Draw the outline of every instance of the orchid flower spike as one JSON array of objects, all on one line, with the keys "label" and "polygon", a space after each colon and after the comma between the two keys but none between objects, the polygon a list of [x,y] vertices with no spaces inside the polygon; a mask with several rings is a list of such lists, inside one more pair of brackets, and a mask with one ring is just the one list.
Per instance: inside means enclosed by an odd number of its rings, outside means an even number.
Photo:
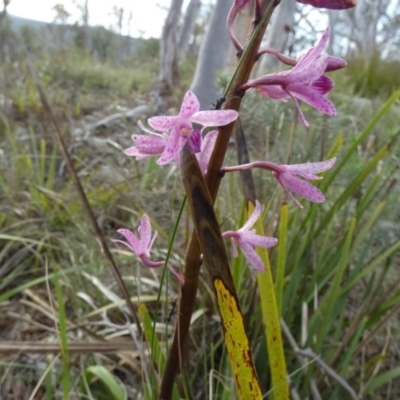
[{"label": "orchid flower spike", "polygon": [[255,229],[250,229],[255,223],[259,217],[261,212],[261,207],[260,202],[256,201],[255,209],[245,224],[237,231],[228,231],[223,233],[222,237],[232,239],[233,249],[233,257],[238,257],[237,246],[239,246],[248,261],[257,272],[264,272],[265,268],[263,262],[258,254],[256,253],[255,248],[257,246],[268,248],[276,245],[277,239],[275,238],[257,235]]},{"label": "orchid flower spike", "polygon": [[198,140],[197,146],[191,147],[192,143],[190,139],[191,135],[196,131],[193,127],[191,123],[198,123],[205,127],[218,126],[222,126],[234,121],[239,116],[236,110],[215,110],[199,111],[200,105],[198,99],[190,90],[185,96],[178,116],[158,116],[148,119],[149,125],[158,132],[171,132],[167,139],[166,145],[160,157],[157,161],[158,164],[163,165],[168,163],[174,159],[179,159],[179,154],[187,142],[192,153],[199,152]]},{"label": "orchid flower spike", "polygon": [[[120,229],[116,231],[125,237],[126,241],[116,239],[112,239],[113,242],[121,243],[127,247],[140,258],[143,264],[151,268],[155,268],[163,266],[166,262],[162,261],[155,262],[150,260],[150,251],[157,235],[157,230],[152,237],[150,219],[145,213],[142,217],[140,225],[138,229],[138,237],[128,229]],[[184,283],[184,279],[171,265],[167,264],[167,266],[171,272],[183,286]]]},{"label": "orchid flower spike", "polygon": [[329,27],[323,35],[317,46],[309,50],[296,64],[293,69],[263,76],[249,81],[240,88],[245,91],[250,88],[254,88],[263,96],[281,101],[286,102],[288,98],[292,98],[299,113],[302,124],[308,127],[309,125],[300,107],[297,99],[301,100],[320,111],[331,116],[336,116],[336,110],[332,102],[324,96],[334,87],[333,81],[324,74],[328,67],[328,62],[335,63],[327,54],[322,54],[322,51],[328,40],[329,36]]}]

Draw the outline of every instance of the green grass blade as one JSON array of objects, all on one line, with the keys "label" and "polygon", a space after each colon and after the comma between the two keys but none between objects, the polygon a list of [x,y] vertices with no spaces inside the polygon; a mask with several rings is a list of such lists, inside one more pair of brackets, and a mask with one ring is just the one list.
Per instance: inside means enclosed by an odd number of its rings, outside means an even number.
[{"label": "green grass blade", "polygon": [[[269,361],[274,399],[279,400],[289,399],[289,389],[286,374],[286,364],[281,333],[280,319],[274,285],[267,249],[259,247],[256,251],[263,261],[265,268],[264,273],[257,273],[257,282],[258,286],[265,332],[267,343]],[[258,219],[255,225],[257,234],[261,235],[265,235],[261,219]],[[249,215],[253,212],[254,207],[250,202],[249,207]]]},{"label": "green grass blade", "polygon": [[370,384],[369,384],[365,390],[365,394],[371,394],[372,392],[385,384],[400,378],[400,367],[397,367],[393,369],[388,371],[387,371],[373,379]]},{"label": "green grass blade", "polygon": [[62,290],[58,274],[56,274],[54,280],[56,292],[57,305],[58,311],[59,321],[58,319],[60,342],[61,340],[62,364],[62,377],[63,395],[63,399],[68,400],[70,397],[71,388],[70,371],[70,361],[68,344],[67,331],[67,320]]},{"label": "green grass blade", "polygon": [[93,376],[99,379],[99,380],[103,385],[107,391],[109,395],[108,399],[113,400],[126,400],[127,397],[121,388],[112,374],[104,366],[100,365],[95,365],[87,368],[85,370],[88,380]]},{"label": "green grass blade", "polygon": [[[320,351],[322,345],[333,322],[335,315],[335,307],[341,294],[341,285],[346,267],[348,266],[350,253],[351,253],[351,246],[356,225],[356,219],[352,218],[349,226],[347,235],[342,247],[340,250],[340,259],[338,263],[332,285],[323,301],[320,308],[322,310],[317,314],[322,314],[323,318],[323,323],[319,325],[316,347],[316,351]],[[321,318],[318,318],[313,321],[319,320]]]},{"label": "green grass blade", "polygon": [[280,221],[279,226],[278,251],[277,259],[276,276],[276,298],[279,315],[282,315],[283,295],[285,274],[286,256],[286,246],[288,222],[288,207],[286,203],[281,206]]}]

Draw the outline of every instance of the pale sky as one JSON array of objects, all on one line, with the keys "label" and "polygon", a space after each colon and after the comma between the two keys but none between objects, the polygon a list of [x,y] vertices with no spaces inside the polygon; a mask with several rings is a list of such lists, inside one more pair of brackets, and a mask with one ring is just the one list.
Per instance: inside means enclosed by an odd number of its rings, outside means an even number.
[{"label": "pale sky", "polygon": [[[144,37],[158,37],[160,36],[167,10],[172,0],[89,0],[89,25],[102,25],[108,28],[117,24],[117,18],[113,12],[113,6],[124,7],[124,34],[128,32],[127,24],[130,12],[132,11],[131,36],[139,36],[140,32],[144,32]],[[68,22],[73,23],[81,18],[81,13],[75,3],[82,4],[83,0],[12,0],[7,9],[10,14],[22,17],[41,21],[50,22],[54,21],[55,13],[51,10],[57,3],[63,4],[71,16]],[[184,8],[185,8],[187,1],[185,1]]]}]

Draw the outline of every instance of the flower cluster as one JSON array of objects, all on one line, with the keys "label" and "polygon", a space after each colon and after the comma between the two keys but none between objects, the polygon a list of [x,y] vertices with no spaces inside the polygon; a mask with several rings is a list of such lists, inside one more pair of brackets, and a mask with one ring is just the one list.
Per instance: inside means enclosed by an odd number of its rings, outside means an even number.
[{"label": "flower cluster", "polygon": [[[125,154],[141,159],[152,156],[161,155],[157,161],[158,165],[164,165],[174,160],[179,162],[179,155],[184,146],[188,144],[189,150],[193,153],[200,153],[204,150],[210,157],[212,150],[210,152],[210,144],[215,142],[215,134],[213,131],[208,133],[212,137],[202,139],[202,132],[197,129],[193,128],[193,122],[204,126],[202,127],[221,126],[226,125],[236,120],[238,113],[234,110],[215,110],[199,111],[200,106],[197,97],[190,91],[186,93],[178,116],[157,116],[148,119],[148,123],[152,128],[161,133],[156,133],[146,129],[140,121],[138,126],[144,131],[150,134],[150,136],[136,135],[131,136],[136,145],[125,150]],[[208,162],[204,154],[199,158]]]},{"label": "flower cluster", "polygon": [[[205,175],[218,133],[216,129],[204,134],[205,128],[224,126],[236,120],[239,114],[234,110],[217,110],[199,111],[199,102],[195,94],[189,91],[185,94],[178,116],[156,116],[148,119],[148,125],[157,132],[150,131],[139,121],[138,125],[145,134],[132,136],[135,145],[125,150],[125,154],[140,159],[159,155],[157,162],[161,166],[173,161],[180,162],[180,153],[185,146],[197,157],[201,171]],[[292,67],[292,69],[269,74],[250,80],[239,88],[238,95],[243,95],[252,88],[265,97],[283,102],[292,99],[298,111],[302,125],[309,126],[299,104],[299,100],[330,116],[336,115],[335,105],[325,96],[333,89],[333,81],[324,73],[346,67],[346,62],[342,59],[325,54],[323,50],[329,38],[329,27],[323,34],[318,43],[297,59],[286,56],[270,48],[259,49],[258,55],[271,54],[283,63]],[[252,163],[222,168],[222,174],[252,168],[268,169],[281,186],[298,207],[302,208],[302,204],[295,198],[295,194],[312,202],[320,203],[325,200],[323,193],[315,186],[306,181],[322,179],[317,174],[332,168],[336,161],[336,157],[326,161],[289,165],[281,165],[266,161],[257,161]],[[255,230],[251,229],[261,214],[261,205],[257,200],[254,211],[243,227],[236,231],[223,232],[222,237],[231,239],[233,246],[233,257],[237,256],[237,246],[239,246],[251,266],[258,272],[264,272],[264,264],[254,249],[258,246],[268,248],[276,245],[278,239],[257,235]],[[139,237],[124,228],[117,231],[125,237],[126,241],[114,240],[126,246],[137,255],[145,266],[153,268],[165,265],[163,261],[150,261],[150,251],[156,236],[151,235],[150,221],[147,215],[143,215],[139,229]],[[235,0],[228,16],[227,25],[231,39],[240,57],[243,47],[236,38],[232,27],[237,14],[251,3],[249,0]],[[356,5],[352,0],[298,0],[299,2],[315,6],[336,9],[348,8]],[[182,285],[184,281],[180,274],[170,264],[166,265]],[[255,15],[261,12],[261,1],[255,0]],[[192,124],[202,125],[200,129]]]},{"label": "flower cluster", "polygon": [[346,66],[346,62],[342,59],[321,53],[329,38],[329,27],[324,33],[317,45],[306,52],[295,64],[293,69],[276,73],[265,75],[249,81],[240,88],[244,91],[254,87],[262,96],[284,102],[289,98],[293,100],[298,111],[302,124],[308,127],[309,125],[298,103],[298,99],[305,102],[316,109],[330,116],[336,116],[336,110],[332,102],[325,97],[333,87],[333,81],[323,74],[326,72],[335,70]]}]

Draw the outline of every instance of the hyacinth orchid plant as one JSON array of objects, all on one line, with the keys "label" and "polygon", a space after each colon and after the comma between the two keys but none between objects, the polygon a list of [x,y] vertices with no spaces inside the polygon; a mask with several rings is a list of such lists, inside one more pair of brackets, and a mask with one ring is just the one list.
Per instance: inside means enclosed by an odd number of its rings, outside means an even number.
[{"label": "hyacinth orchid plant", "polygon": [[[202,196],[209,199],[217,194],[219,185],[212,184],[229,172],[259,168],[270,170],[273,176],[298,207],[304,207],[294,196],[297,195],[312,202],[320,203],[325,200],[324,194],[316,187],[305,180],[318,180],[322,178],[316,174],[326,171],[334,166],[336,158],[324,161],[289,165],[282,165],[267,161],[257,161],[236,166],[220,168],[227,149],[227,142],[219,138],[232,133],[232,123],[238,118],[239,100],[233,107],[230,99],[243,97],[249,89],[254,89],[266,98],[283,102],[292,99],[298,111],[300,120],[304,126],[310,126],[299,105],[299,99],[326,115],[336,116],[335,106],[326,96],[334,88],[333,80],[324,74],[345,67],[347,62],[339,58],[325,54],[323,50],[329,38],[329,27],[323,34],[317,44],[297,59],[287,56],[269,48],[260,49],[262,34],[248,46],[254,46],[253,52],[247,52],[235,36],[233,25],[239,12],[253,4],[250,0],[234,0],[227,19],[227,26],[230,37],[239,57],[244,58],[244,62],[237,67],[239,71],[226,95],[225,109],[200,111],[199,101],[194,93],[188,91],[184,97],[178,114],[174,116],[155,116],[148,119],[147,123],[154,131],[147,129],[139,120],[138,125],[144,134],[135,134],[131,137],[135,145],[126,149],[124,153],[139,160],[157,156],[157,163],[161,166],[174,161],[180,165],[185,174],[184,164],[188,154],[196,160],[197,168],[204,177],[210,191]],[[238,256],[237,246],[241,249],[249,265],[258,273],[270,272],[256,251],[256,247],[270,248],[277,244],[277,239],[257,233],[253,227],[260,216],[262,207],[257,199],[254,210],[245,224],[238,231],[230,230],[223,233],[218,232],[219,238],[231,239],[233,248],[233,258]],[[197,289],[198,272],[201,249],[206,256],[208,248],[193,245],[201,231],[197,230],[188,247],[186,254],[185,280],[170,264],[166,265],[183,287],[181,294],[181,303],[193,310],[194,298],[191,293]],[[149,217],[145,213],[141,220],[138,236],[126,229],[118,229],[118,233],[124,236],[125,240],[113,240],[128,247],[141,261],[146,267],[155,268],[164,265],[164,261],[151,261],[150,256],[151,248],[156,238],[156,232],[152,237]],[[246,63],[253,65],[255,59],[266,53],[271,54],[284,64],[293,68],[250,79],[251,67],[247,73],[240,73],[240,68],[246,69]],[[353,7],[355,3],[351,0],[298,0],[299,2],[323,8],[340,9]],[[264,31],[269,19],[261,17],[272,10],[279,2],[271,2],[269,8],[260,0],[255,0],[254,5],[255,24],[261,21],[266,21]],[[161,398],[169,398],[172,389],[171,376],[173,381],[177,369],[176,365],[169,365],[161,390]],[[171,357],[175,357],[186,337],[189,327],[185,319],[179,323],[179,334],[184,339],[173,339],[179,341],[178,345],[172,348]],[[279,317],[276,311],[275,322],[279,327]],[[275,375],[271,378],[277,387],[282,383],[277,384]],[[285,375],[286,371],[283,362],[280,367]],[[189,181],[191,177],[184,176],[184,182]],[[193,206],[194,212],[203,212]],[[196,187],[195,193],[201,193],[200,189]],[[184,302],[191,302],[190,307]],[[218,130],[210,129],[219,126]],[[278,398],[289,398],[284,395]]]}]

